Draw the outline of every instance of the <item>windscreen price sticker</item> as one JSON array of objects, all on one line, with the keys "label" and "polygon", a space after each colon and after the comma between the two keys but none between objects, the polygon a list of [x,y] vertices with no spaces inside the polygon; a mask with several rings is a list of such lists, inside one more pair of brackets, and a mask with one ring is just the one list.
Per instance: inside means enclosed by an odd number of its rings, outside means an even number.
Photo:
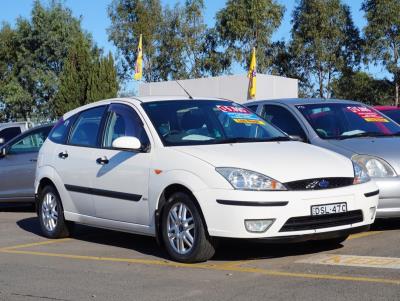
[{"label": "windscreen price sticker", "polygon": [[244,124],[257,124],[264,125],[266,121],[264,121],[255,114],[249,110],[243,107],[228,106],[218,105],[217,108],[221,111],[228,115],[229,117],[233,119],[234,122]]},{"label": "windscreen price sticker", "polygon": [[348,110],[356,114],[363,119],[368,122],[389,122],[389,120],[388,120],[381,115],[366,107],[347,107]]}]

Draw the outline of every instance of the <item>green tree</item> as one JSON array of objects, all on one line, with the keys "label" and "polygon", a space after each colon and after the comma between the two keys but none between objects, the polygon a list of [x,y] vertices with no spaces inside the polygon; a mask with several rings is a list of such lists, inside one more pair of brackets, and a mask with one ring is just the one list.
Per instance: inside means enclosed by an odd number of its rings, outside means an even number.
[{"label": "green tree", "polygon": [[87,40],[81,35],[74,42],[70,48],[66,59],[64,63],[64,68],[60,77],[60,84],[54,103],[54,107],[56,116],[61,116],[66,112],[83,105],[87,104],[88,79],[90,78],[92,65],[92,59],[91,46]]},{"label": "green tree", "polygon": [[366,41],[365,50],[368,59],[373,60],[375,63],[380,62],[386,67],[387,71],[393,75],[395,89],[394,93],[396,106],[399,105],[400,68],[400,0],[365,0],[362,5],[362,9],[365,13],[367,24],[364,29],[365,41]]},{"label": "green tree", "polygon": [[379,80],[364,72],[351,72],[343,74],[340,78],[336,79],[332,82],[332,96],[336,98],[354,100],[373,105],[382,104],[389,104],[391,103],[394,87],[390,81],[386,79]]},{"label": "green tree", "polygon": [[[219,48],[218,38],[214,31],[205,25],[203,16],[204,6],[203,0],[186,0],[183,5],[177,3],[172,9],[168,6],[162,7],[158,0],[114,0],[108,9],[112,24],[108,31],[110,40],[114,42],[123,58],[118,75],[125,79],[132,77],[136,60],[138,37],[143,33],[144,69],[144,76],[146,81],[154,81],[200,77],[210,75],[217,75],[227,70],[230,64],[225,55]],[[149,15],[149,11],[155,12]]]},{"label": "green tree", "polygon": [[266,51],[266,55],[271,62],[269,69],[268,67],[270,73],[274,75],[289,77],[298,79],[299,89],[299,97],[315,97],[316,95],[312,88],[312,84],[310,81],[309,76],[308,69],[304,62],[294,55],[293,50],[290,44],[283,41],[278,41],[272,43],[270,48]]},{"label": "green tree", "polygon": [[90,42],[81,34],[75,41],[69,50],[60,79],[60,86],[54,102],[56,116],[61,116],[66,112],[83,105],[103,99],[112,98],[117,96],[118,86],[117,76],[112,55],[110,53],[105,57],[102,56],[100,51],[92,46]]},{"label": "green tree", "polygon": [[94,102],[103,99],[113,98],[117,96],[118,89],[119,87],[117,77],[117,73],[115,68],[114,61],[112,54],[109,52],[108,56],[104,57],[97,55],[96,54],[94,58],[90,68],[88,80],[88,85],[86,93],[87,102]]},{"label": "green tree", "polygon": [[113,42],[124,59],[121,64],[119,76],[125,79],[132,76],[137,56],[137,47],[140,34],[143,34],[144,72],[143,72],[146,81],[157,81],[159,78],[158,68],[154,68],[156,58],[158,57],[157,49],[160,38],[159,33],[163,25],[162,14],[162,8],[159,0],[113,0],[108,9],[108,14],[111,20],[111,25],[108,30],[109,40]]},{"label": "green tree", "polygon": [[301,0],[294,10],[292,20],[292,37],[291,48],[298,61],[302,62],[308,73],[311,78],[311,83],[318,85],[314,90],[323,98],[330,98],[332,89],[331,84],[333,79],[338,77],[346,70],[351,70],[359,65],[360,57],[360,48],[361,42],[358,29],[354,26],[349,7],[345,5],[339,0]]},{"label": "green tree", "polygon": [[[63,68],[63,63],[73,39],[80,32],[80,21],[72,16],[72,12],[62,5],[60,1],[51,1],[48,7],[44,6],[37,0],[34,3],[30,19],[19,18],[14,29],[7,25],[3,25],[1,31],[4,35],[0,39],[8,37],[7,44],[0,43],[1,53],[5,48],[8,53],[8,57],[0,54],[0,69],[7,65],[6,73],[1,71],[2,90],[1,101],[9,119],[24,118],[51,118],[54,114],[52,103],[58,88],[60,74]],[[20,106],[15,106],[14,92],[19,91],[18,103],[25,102]],[[90,38],[85,34],[86,38]]]},{"label": "green tree", "polygon": [[228,0],[225,7],[218,12],[216,18],[216,29],[219,35],[221,44],[225,47],[228,55],[247,69],[249,65],[249,57],[251,52],[251,48],[257,46],[257,67],[260,72],[265,72],[271,63],[265,53],[271,45],[270,39],[281,23],[284,11],[284,7],[280,5],[274,0]]}]

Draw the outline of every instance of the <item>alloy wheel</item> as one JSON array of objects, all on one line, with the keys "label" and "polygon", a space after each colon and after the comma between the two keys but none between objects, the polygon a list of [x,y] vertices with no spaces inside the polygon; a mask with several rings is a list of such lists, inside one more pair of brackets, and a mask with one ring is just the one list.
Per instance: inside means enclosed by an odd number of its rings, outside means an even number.
[{"label": "alloy wheel", "polygon": [[56,197],[53,193],[47,192],[44,196],[41,208],[41,211],[43,223],[47,231],[52,232],[56,229],[57,224],[58,220],[58,211]]},{"label": "alloy wheel", "polygon": [[183,255],[188,253],[192,250],[196,238],[195,235],[195,223],[192,212],[190,210],[184,203],[178,202],[169,210],[167,223],[168,239],[171,246],[176,253]]}]

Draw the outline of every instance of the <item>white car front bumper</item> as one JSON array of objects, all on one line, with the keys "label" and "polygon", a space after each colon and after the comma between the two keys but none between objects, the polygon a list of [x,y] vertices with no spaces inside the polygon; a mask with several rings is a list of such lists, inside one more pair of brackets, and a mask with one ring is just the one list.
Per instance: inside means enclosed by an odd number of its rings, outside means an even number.
[{"label": "white car front bumper", "polygon": [[[351,229],[364,229],[374,222],[376,209],[378,202],[378,188],[373,181],[364,184],[332,189],[301,191],[273,191],[269,192],[214,189],[198,191],[194,194],[199,202],[206,222],[209,234],[216,237],[243,238],[276,238],[274,239],[327,233],[327,238],[331,232],[342,231],[352,233]],[[311,217],[311,206],[344,202],[347,204],[347,212],[340,216],[328,215]],[[274,219],[274,223],[263,233],[254,233],[246,230],[245,221],[253,219]],[[287,221],[292,218],[292,223]],[[317,235],[319,240],[322,235]],[[369,192],[373,196],[368,196]]]}]

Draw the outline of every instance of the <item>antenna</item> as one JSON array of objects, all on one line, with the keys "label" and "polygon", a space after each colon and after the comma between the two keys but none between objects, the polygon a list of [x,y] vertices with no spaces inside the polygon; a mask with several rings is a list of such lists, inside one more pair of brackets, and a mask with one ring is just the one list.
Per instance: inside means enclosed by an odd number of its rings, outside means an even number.
[{"label": "antenna", "polygon": [[178,80],[176,80],[176,82],[188,96],[189,98],[189,99],[193,100],[193,98],[191,94],[182,86]]}]

